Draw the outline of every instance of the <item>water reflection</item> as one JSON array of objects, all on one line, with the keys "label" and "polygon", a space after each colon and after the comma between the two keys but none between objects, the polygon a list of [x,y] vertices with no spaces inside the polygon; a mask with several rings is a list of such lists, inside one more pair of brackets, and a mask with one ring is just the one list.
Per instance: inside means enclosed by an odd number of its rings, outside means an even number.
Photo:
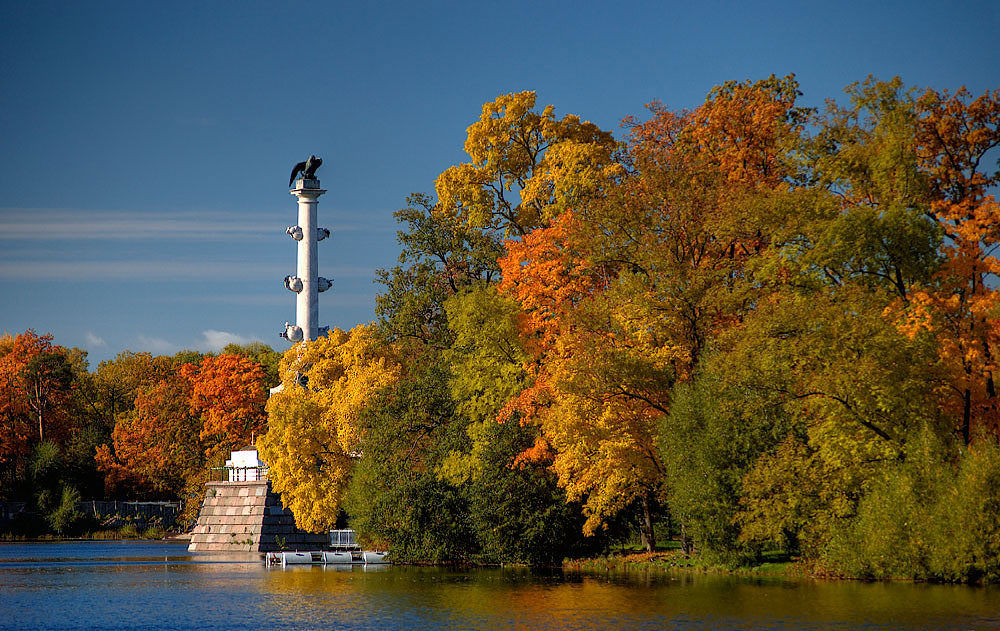
[{"label": "water reflection", "polygon": [[439,568],[332,566],[265,567],[255,556],[189,555],[183,545],[81,542],[60,544],[0,544],[0,628],[82,629],[87,628],[125,629],[246,628],[288,629],[337,628],[364,629],[660,629],[664,628],[817,629],[939,629],[1000,628],[1000,589],[955,586],[807,581],[756,580],[704,575],[655,575],[640,577],[534,572],[520,568],[457,571]]}]

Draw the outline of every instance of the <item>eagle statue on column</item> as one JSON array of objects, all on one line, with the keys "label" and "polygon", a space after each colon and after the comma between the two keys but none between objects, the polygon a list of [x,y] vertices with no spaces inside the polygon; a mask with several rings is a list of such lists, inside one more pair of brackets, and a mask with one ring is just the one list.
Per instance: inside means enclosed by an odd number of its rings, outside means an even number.
[{"label": "eagle statue on column", "polygon": [[289,182],[289,187],[291,187],[295,180],[297,175],[301,172],[303,179],[314,179],[316,171],[322,164],[323,160],[311,154],[306,161],[300,162],[295,165],[292,170]]}]

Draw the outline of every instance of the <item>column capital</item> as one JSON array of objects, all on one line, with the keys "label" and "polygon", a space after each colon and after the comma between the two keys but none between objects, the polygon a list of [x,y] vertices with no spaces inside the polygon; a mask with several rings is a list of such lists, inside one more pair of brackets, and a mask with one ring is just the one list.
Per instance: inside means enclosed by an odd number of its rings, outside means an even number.
[{"label": "column capital", "polygon": [[328,191],[320,187],[320,181],[317,179],[307,179],[301,178],[295,181],[295,188],[289,190],[290,194],[301,198],[317,198]]}]

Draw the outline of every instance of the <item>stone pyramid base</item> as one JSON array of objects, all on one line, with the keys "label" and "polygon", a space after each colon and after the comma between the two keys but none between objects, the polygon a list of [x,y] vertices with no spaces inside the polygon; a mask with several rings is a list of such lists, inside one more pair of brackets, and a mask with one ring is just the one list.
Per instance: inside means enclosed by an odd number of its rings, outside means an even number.
[{"label": "stone pyramid base", "polygon": [[295,527],[293,514],[281,504],[280,495],[271,490],[269,481],[225,482],[208,482],[206,494],[188,547],[188,551],[199,551],[266,552],[284,550],[319,550],[329,546],[328,533],[307,533]]}]

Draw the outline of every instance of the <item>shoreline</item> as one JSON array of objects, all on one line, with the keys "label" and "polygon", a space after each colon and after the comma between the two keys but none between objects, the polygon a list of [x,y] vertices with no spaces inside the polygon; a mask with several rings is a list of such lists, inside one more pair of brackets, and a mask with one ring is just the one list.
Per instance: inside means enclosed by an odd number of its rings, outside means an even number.
[{"label": "shoreline", "polygon": [[[985,581],[973,582],[932,580],[902,577],[883,578],[855,577],[810,571],[806,565],[797,560],[766,561],[754,566],[731,567],[708,562],[695,555],[687,555],[676,549],[651,552],[612,553],[604,556],[571,559],[565,558],[558,564],[538,566],[515,563],[481,563],[473,561],[443,562],[424,562],[416,561],[392,563],[399,566],[436,567],[458,569],[520,567],[528,569],[549,570],[583,574],[616,574],[628,577],[656,575],[710,575],[794,581],[816,581],[958,585],[973,587],[994,587],[1000,583]],[[0,543],[42,543],[108,541],[156,541],[181,544],[191,541],[191,534],[186,532],[166,533],[161,537],[123,536],[119,533],[105,531],[91,534],[98,536],[70,537],[45,536],[37,537],[0,537]]]},{"label": "shoreline", "polygon": [[618,554],[578,559],[564,559],[561,568],[566,571],[583,572],[615,572],[629,574],[645,573],[714,574],[750,577],[796,579],[841,579],[837,577],[822,577],[811,574],[796,560],[763,562],[755,566],[729,567],[707,562],[697,556],[686,555],[679,550],[664,550],[664,551]]}]

